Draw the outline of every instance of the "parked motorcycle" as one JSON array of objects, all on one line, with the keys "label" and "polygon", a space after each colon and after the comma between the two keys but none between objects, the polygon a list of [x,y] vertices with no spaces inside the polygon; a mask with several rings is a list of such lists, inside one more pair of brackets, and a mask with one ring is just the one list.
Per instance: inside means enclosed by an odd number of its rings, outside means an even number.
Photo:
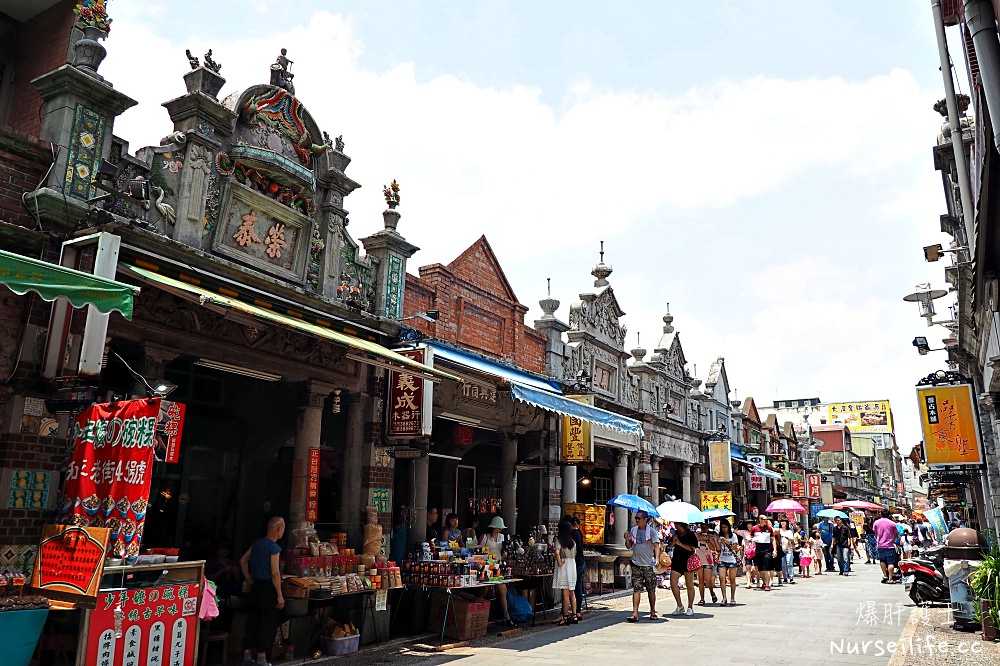
[{"label": "parked motorcycle", "polygon": [[900,562],[899,569],[903,576],[903,582],[910,598],[915,604],[920,605],[932,602],[948,602],[950,598],[949,584],[944,572],[943,564],[945,556],[946,546],[942,545],[927,549],[920,555]]}]

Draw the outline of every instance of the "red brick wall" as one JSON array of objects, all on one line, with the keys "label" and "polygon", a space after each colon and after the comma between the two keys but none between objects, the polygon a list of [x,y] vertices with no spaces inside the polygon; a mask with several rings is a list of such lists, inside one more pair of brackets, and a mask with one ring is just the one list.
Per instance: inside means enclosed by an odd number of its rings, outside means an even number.
[{"label": "red brick wall", "polygon": [[431,323],[418,319],[407,321],[409,325],[437,338],[455,345],[508,361],[521,368],[540,373],[544,371],[545,337],[523,323],[528,309],[516,299],[486,239],[482,237],[459,257],[447,266],[436,264],[420,267],[420,277],[407,276],[404,304],[404,317],[437,308],[442,314],[437,322]]},{"label": "red brick wall", "polygon": [[36,78],[66,64],[69,41],[76,18],[72,10],[75,3],[67,0],[63,0],[20,26],[16,37],[14,90],[8,123],[19,131],[37,135],[39,131],[42,100],[30,82]]},{"label": "red brick wall", "polygon": [[[28,228],[37,228],[33,218],[22,202],[22,196],[24,192],[35,190],[51,163],[51,145],[34,136],[18,132],[9,127],[0,126],[0,221],[6,222]],[[15,248],[3,248],[11,251]]]},{"label": "red brick wall", "polygon": [[[0,437],[0,465],[8,467],[60,472],[65,459],[66,440],[35,436],[3,433]],[[1,508],[0,515],[0,537],[3,544],[20,545],[37,544],[40,538],[42,526],[52,520],[53,515],[51,511],[14,510]]]}]

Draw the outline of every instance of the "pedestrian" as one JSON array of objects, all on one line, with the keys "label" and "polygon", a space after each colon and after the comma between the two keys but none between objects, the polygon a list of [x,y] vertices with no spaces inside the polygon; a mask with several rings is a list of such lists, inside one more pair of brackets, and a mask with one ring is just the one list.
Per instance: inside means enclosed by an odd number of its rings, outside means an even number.
[{"label": "pedestrian", "polygon": [[409,546],[408,539],[409,535],[408,512],[405,506],[397,506],[393,519],[393,525],[390,536],[390,556],[393,561],[398,562],[402,562],[405,556]]},{"label": "pedestrian", "polygon": [[783,574],[785,552],[782,546],[782,542],[780,532],[780,524],[775,521],[768,520],[768,522],[772,529],[775,545],[775,549],[771,561],[772,580],[776,579],[779,587],[784,585],[785,581]]},{"label": "pedestrian", "polygon": [[743,522],[740,529],[735,530],[737,536],[741,538],[742,549],[739,557],[743,571],[747,579],[746,588],[751,590],[756,579],[756,573],[753,562],[753,557],[755,553],[755,548],[751,538],[750,532],[753,522],[748,520]]},{"label": "pedestrian", "polygon": [[877,538],[872,526],[872,520],[866,519],[863,526],[863,536],[865,544],[866,560],[866,564],[871,564],[875,562],[877,558]]},{"label": "pedestrian", "polygon": [[794,568],[793,564],[796,548],[796,541],[794,532],[791,530],[789,521],[786,519],[782,519],[779,524],[779,535],[781,543],[781,550],[783,554],[782,567],[782,576],[788,584],[795,584],[794,577]]},{"label": "pedestrian", "polygon": [[817,526],[821,534],[821,538],[824,545],[824,558],[827,572],[834,572],[834,562],[832,540],[832,534],[834,525],[830,523],[829,517],[823,517],[821,522]]},{"label": "pedestrian", "polygon": [[799,557],[801,575],[805,578],[811,578],[810,568],[811,569],[813,551],[811,545],[808,541],[803,540],[798,551]]},{"label": "pedestrian", "polygon": [[[700,561],[693,561],[697,556],[695,552],[698,546],[698,538],[687,523],[675,523],[675,531],[671,538],[670,544],[674,550],[671,559],[671,589],[677,606],[673,614],[678,615],[685,614],[689,616],[693,615],[694,595],[694,571],[701,566]],[[682,603],[678,583],[681,577],[685,578],[688,604],[686,611]]]},{"label": "pedestrian", "polygon": [[891,518],[891,511],[887,508],[882,510],[880,519],[876,520],[873,526],[877,541],[877,557],[883,573],[882,584],[893,584],[895,570],[898,560],[895,544],[898,539],[898,530]]},{"label": "pedestrian", "polygon": [[574,515],[569,516],[572,523],[573,529],[572,533],[576,546],[576,551],[575,558],[576,562],[577,580],[575,591],[577,614],[577,620],[582,619],[584,583],[586,568],[586,562],[584,552],[584,541],[582,532],[580,519]]},{"label": "pedestrian", "polygon": [[822,535],[819,529],[814,530],[810,539],[810,543],[813,553],[813,563],[816,570],[816,575],[822,575],[824,566],[825,545],[822,540]]},{"label": "pedestrian", "polygon": [[658,530],[650,526],[648,513],[643,510],[638,510],[635,515],[636,525],[629,530],[625,538],[625,546],[632,549],[631,570],[633,589],[633,613],[626,620],[630,622],[638,621],[639,607],[643,590],[647,592],[650,609],[649,620],[658,620],[655,610],[656,588],[656,579],[653,569],[653,565],[658,559],[661,546]]},{"label": "pedestrian", "polygon": [[860,535],[855,521],[852,519],[847,521],[847,525],[850,532],[850,546],[851,550],[849,554],[849,559],[853,562],[853,558],[856,554],[860,559],[860,554],[858,551],[858,543],[860,540]]},{"label": "pedestrian", "polygon": [[773,554],[777,551],[777,544],[770,524],[766,515],[761,514],[758,519],[758,524],[751,528],[751,538],[755,546],[754,562],[764,591],[771,591],[770,585]]},{"label": "pedestrian", "polygon": [[561,591],[562,597],[561,618],[558,625],[576,624],[578,620],[578,609],[575,591],[577,580],[576,553],[577,544],[573,536],[573,522],[567,519],[563,519],[558,524],[556,548],[555,552],[556,566],[553,574],[552,589]]},{"label": "pedestrian", "polygon": [[435,507],[428,507],[426,513],[426,535],[425,540],[428,542],[435,543],[439,541],[440,537],[440,533],[438,528],[439,510]]},{"label": "pedestrian", "polygon": [[715,535],[709,532],[707,523],[700,523],[697,534],[698,544],[697,553],[702,565],[697,572],[697,578],[700,594],[698,605],[705,606],[705,592],[708,588],[713,604],[718,602],[714,587],[714,575],[715,555],[719,550]]},{"label": "pedestrian", "polygon": [[[507,528],[501,516],[495,516],[488,526],[489,531],[480,538],[479,546],[486,549],[491,557],[498,562],[503,559],[503,544],[504,538],[502,531]],[[510,618],[509,614],[506,584],[500,583],[495,586],[496,595],[502,610],[505,626],[512,627],[517,626]]]},{"label": "pedestrian", "polygon": [[268,521],[265,536],[256,539],[240,559],[240,568],[249,588],[250,598],[250,611],[246,625],[243,664],[269,665],[267,654],[273,647],[278,625],[278,614],[284,608],[285,602],[282,591],[279,562],[281,547],[276,543],[284,535],[285,523],[283,518],[275,516]]},{"label": "pedestrian", "polygon": [[851,540],[850,531],[844,520],[838,516],[835,519],[835,524],[832,531],[832,547],[834,548],[838,564],[839,574],[845,576],[849,575],[850,569],[850,561],[849,557]]},{"label": "pedestrian", "polygon": [[928,519],[924,517],[921,527],[921,534],[923,538],[923,546],[925,549],[931,547],[936,540],[936,535]]},{"label": "pedestrian", "polygon": [[[736,575],[738,564],[738,556],[741,550],[738,537],[733,533],[732,526],[724,517],[719,525],[719,533],[718,540],[720,548],[718,561],[719,573],[719,583],[722,599],[722,606],[735,605]],[[727,584],[729,588],[729,597],[727,601]]]}]

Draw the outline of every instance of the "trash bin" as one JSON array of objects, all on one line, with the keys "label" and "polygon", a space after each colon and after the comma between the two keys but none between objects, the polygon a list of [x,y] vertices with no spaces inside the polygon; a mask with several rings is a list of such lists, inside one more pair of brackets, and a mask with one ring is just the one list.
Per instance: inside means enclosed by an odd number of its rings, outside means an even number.
[{"label": "trash bin", "polygon": [[967,581],[970,574],[977,569],[982,558],[987,549],[987,543],[985,537],[975,530],[968,528],[958,528],[950,532],[945,539],[946,546],[944,568],[950,591],[950,603],[956,628],[962,628],[975,623],[975,600]]},{"label": "trash bin", "polygon": [[957,528],[949,533],[946,537],[946,549],[945,558],[955,560],[980,560],[988,548],[986,539],[982,534],[970,528]]}]

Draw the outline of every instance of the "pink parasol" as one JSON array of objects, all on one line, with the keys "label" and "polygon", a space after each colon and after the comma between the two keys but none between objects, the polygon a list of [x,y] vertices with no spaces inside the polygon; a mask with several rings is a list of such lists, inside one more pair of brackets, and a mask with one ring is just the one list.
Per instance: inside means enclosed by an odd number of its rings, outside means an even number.
[{"label": "pink parasol", "polygon": [[878,504],[866,501],[856,500],[849,500],[830,505],[833,508],[842,509],[846,508],[850,509],[875,510],[880,510],[884,507]]},{"label": "pink parasol", "polygon": [[767,512],[806,513],[806,509],[802,505],[795,501],[790,499],[779,499],[771,502],[765,510]]}]

